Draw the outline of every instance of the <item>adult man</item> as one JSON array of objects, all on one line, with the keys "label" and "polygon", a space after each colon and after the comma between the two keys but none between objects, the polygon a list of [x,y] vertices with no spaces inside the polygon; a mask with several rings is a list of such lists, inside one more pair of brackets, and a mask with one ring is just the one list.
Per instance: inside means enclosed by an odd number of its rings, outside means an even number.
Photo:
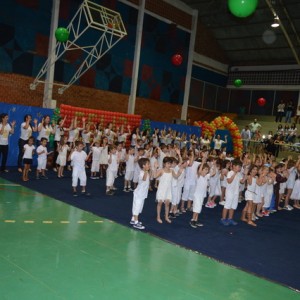
[{"label": "adult man", "polygon": [[248,125],[246,125],[244,129],[243,128],[241,132],[241,136],[243,143],[243,151],[246,152],[247,152],[247,151],[249,144],[249,143],[251,139],[251,133]]},{"label": "adult man", "polygon": [[257,119],[253,119],[255,120],[251,123],[249,125],[251,133],[251,139],[255,133],[259,130],[261,129],[261,125],[257,122]]}]

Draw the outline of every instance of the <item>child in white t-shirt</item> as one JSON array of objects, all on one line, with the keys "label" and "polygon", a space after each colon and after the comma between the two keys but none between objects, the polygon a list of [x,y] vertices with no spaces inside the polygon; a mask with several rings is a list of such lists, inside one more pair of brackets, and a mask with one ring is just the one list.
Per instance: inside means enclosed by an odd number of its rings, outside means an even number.
[{"label": "child in white t-shirt", "polygon": [[182,196],[181,201],[181,207],[180,209],[182,213],[186,213],[185,206],[185,202],[187,202],[187,210],[191,210],[193,198],[194,198],[195,187],[196,183],[198,166],[200,165],[200,162],[198,162],[194,161],[194,155],[193,151],[189,151],[189,155],[188,156],[189,160],[187,165],[184,184]]},{"label": "child in white t-shirt", "polygon": [[138,217],[139,215],[142,211],[144,203],[144,200],[147,198],[148,194],[150,179],[150,173],[149,175],[150,167],[150,162],[148,158],[142,158],[137,161],[141,170],[139,176],[138,181],[138,185],[133,194],[132,217],[130,222],[133,226],[135,228],[140,230],[145,229],[145,228],[140,221],[139,223]]},{"label": "child in white t-shirt", "polygon": [[128,153],[127,153],[125,158],[126,164],[125,178],[124,183],[124,192],[128,192],[132,191],[131,186],[131,181],[132,181],[134,176],[135,162],[135,157],[134,155],[135,149],[134,147],[130,147],[128,150]]},{"label": "child in white t-shirt", "polygon": [[106,194],[109,195],[113,195],[116,189],[114,186],[114,182],[117,175],[119,160],[118,162],[117,148],[115,145],[111,145],[110,148],[110,150],[108,156],[108,167],[106,171]]},{"label": "child in white t-shirt", "polygon": [[91,179],[97,179],[100,177],[97,177],[97,173],[99,173],[100,169],[100,161],[101,153],[103,148],[101,147],[100,146],[100,142],[97,140],[95,140],[91,146],[90,149],[90,153],[92,153],[92,157],[91,174]]},{"label": "child in white t-shirt", "polygon": [[69,157],[69,161],[70,159],[72,163],[72,180],[73,196],[76,197],[78,196],[77,191],[78,180],[79,178],[81,189],[82,187],[81,194],[84,195],[88,195],[90,194],[86,192],[86,185],[87,179],[85,167],[85,162],[88,160],[89,156],[85,153],[87,152],[83,151],[84,146],[83,142],[77,140],[75,148],[72,151]]},{"label": "child in white t-shirt", "polygon": [[228,172],[227,177],[227,185],[225,195],[225,204],[222,213],[222,217],[220,221],[222,225],[228,226],[229,225],[237,225],[238,223],[233,220],[234,212],[236,209],[238,205],[239,195],[239,186],[240,184],[245,182],[248,170],[245,174],[241,174],[241,168],[242,164],[240,160],[234,160],[232,163],[232,170]]},{"label": "child in white t-shirt", "polygon": [[[48,152],[47,147],[47,142],[48,142],[47,138],[43,137],[40,141],[40,145],[37,149],[36,152],[38,156],[38,163],[36,175],[36,178],[39,179],[40,177],[44,179],[48,179],[48,178],[45,173],[47,162],[47,155],[51,154],[54,151]],[[41,177],[40,175],[41,173]]]},{"label": "child in white t-shirt", "polygon": [[[206,162],[206,161],[205,157],[204,159],[203,157],[201,165],[198,166],[196,183],[194,195],[193,208],[193,214],[192,218],[190,222],[190,226],[194,228],[201,227],[203,226],[203,224],[198,222],[198,217],[201,212],[204,199],[206,197],[207,193],[208,184],[210,177],[210,176],[214,176],[214,173],[209,174],[209,166]],[[212,172],[216,172],[215,168]]]},{"label": "child in white t-shirt", "polygon": [[33,161],[33,154],[35,149],[34,142],[34,137],[30,136],[28,140],[28,143],[24,145],[23,150],[24,151],[23,156],[23,162],[24,166],[22,179],[23,181],[27,181],[29,180],[28,175],[29,170],[31,165]]}]

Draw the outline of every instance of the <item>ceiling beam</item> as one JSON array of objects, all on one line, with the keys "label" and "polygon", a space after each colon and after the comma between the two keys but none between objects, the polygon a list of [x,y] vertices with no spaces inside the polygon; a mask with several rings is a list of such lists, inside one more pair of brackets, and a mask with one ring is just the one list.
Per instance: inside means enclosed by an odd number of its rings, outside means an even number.
[{"label": "ceiling beam", "polygon": [[[300,65],[300,60],[297,51],[294,46],[280,18],[278,18],[278,19],[280,26],[281,29],[284,34],[285,37],[288,43],[293,54],[298,65]],[[278,16],[278,15],[273,6],[270,0],[265,0],[271,11],[273,15],[274,16]]]}]

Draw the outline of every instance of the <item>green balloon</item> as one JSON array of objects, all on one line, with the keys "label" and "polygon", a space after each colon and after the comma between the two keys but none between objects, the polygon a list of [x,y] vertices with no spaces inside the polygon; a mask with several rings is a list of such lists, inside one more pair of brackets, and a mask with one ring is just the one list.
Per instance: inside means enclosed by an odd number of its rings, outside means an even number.
[{"label": "green balloon", "polygon": [[69,31],[67,29],[63,27],[58,27],[60,28],[57,28],[55,32],[55,36],[57,40],[57,41],[62,42],[66,42],[68,40],[69,36]]},{"label": "green balloon", "polygon": [[258,0],[229,0],[228,3],[228,7],[231,13],[235,16],[240,18],[244,18],[250,16],[256,9],[258,2]]},{"label": "green balloon", "polygon": [[234,86],[237,87],[241,87],[242,85],[242,80],[240,79],[235,79],[234,82]]}]

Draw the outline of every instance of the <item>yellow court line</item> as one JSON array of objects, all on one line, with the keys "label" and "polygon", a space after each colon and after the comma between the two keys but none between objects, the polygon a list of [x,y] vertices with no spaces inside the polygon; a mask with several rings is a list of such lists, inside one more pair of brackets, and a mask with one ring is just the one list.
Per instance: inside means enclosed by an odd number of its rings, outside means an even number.
[{"label": "yellow court line", "polygon": [[[96,220],[92,221],[78,220],[77,223],[79,224],[96,223],[100,223],[98,224],[105,222],[102,220]],[[32,224],[37,222],[34,220],[24,220],[23,223],[28,224]],[[52,224],[55,222],[51,220],[43,220],[42,223],[45,224]],[[62,220],[58,222],[62,224],[68,224],[73,223],[67,220]],[[6,223],[16,223],[16,220],[2,220]]]}]

